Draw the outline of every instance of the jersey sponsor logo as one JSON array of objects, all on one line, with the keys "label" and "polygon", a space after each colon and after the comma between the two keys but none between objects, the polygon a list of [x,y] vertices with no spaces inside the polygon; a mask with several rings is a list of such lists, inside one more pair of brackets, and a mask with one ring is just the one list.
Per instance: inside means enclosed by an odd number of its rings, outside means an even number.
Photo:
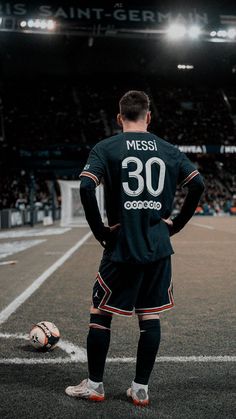
[{"label": "jersey sponsor logo", "polygon": [[137,209],[152,209],[159,210],[163,207],[162,206],[161,202],[151,201],[144,200],[144,201],[139,200],[137,201],[127,201],[124,203],[124,207],[126,210]]},{"label": "jersey sponsor logo", "polygon": [[131,150],[145,151],[150,150],[152,151],[157,150],[157,146],[155,141],[153,140],[127,140],[126,142],[127,148],[128,150],[132,149]]}]

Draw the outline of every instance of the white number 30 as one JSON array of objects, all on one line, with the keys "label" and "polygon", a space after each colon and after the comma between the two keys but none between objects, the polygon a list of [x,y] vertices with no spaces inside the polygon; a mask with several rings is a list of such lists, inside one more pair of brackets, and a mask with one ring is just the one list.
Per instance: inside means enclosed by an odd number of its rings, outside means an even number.
[{"label": "white number 30", "polygon": [[[156,196],[160,195],[163,190],[164,186],[165,174],[166,167],[164,161],[157,157],[149,158],[145,164],[146,178],[146,186],[148,191],[151,195]],[[122,183],[125,193],[130,196],[136,196],[140,195],[143,191],[145,186],[145,182],[143,176],[140,174],[143,170],[143,163],[138,157],[130,157],[125,158],[122,162],[122,168],[127,170],[129,162],[135,163],[137,167],[135,171],[129,171],[128,174],[129,178],[133,178],[137,179],[138,183],[137,189],[131,190],[127,181]],[[152,183],[152,168],[153,164],[158,164],[160,168],[158,186],[157,184],[157,189],[154,189]]]}]

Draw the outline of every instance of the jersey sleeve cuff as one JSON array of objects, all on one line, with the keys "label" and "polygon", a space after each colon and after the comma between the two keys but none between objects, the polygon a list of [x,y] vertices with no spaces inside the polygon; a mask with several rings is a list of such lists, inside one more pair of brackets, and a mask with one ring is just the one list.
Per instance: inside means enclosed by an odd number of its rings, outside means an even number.
[{"label": "jersey sleeve cuff", "polygon": [[179,186],[181,187],[185,187],[193,178],[199,174],[198,170],[195,170],[189,174],[180,184]]},{"label": "jersey sleeve cuff", "polygon": [[99,184],[100,183],[98,178],[97,177],[97,176],[90,172],[86,171],[82,171],[80,175],[79,176],[80,178],[84,176],[87,177],[91,178],[95,183],[97,187]]}]

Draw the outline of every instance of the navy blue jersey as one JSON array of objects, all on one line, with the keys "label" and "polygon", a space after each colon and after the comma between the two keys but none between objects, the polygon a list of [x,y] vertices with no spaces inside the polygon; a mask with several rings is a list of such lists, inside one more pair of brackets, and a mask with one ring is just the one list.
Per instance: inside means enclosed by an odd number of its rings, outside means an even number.
[{"label": "navy blue jersey", "polygon": [[97,143],[91,152],[86,165],[80,176],[90,177],[97,185],[102,181],[104,185],[106,209],[109,227],[120,222],[121,226],[118,232],[116,243],[110,254],[110,259],[117,262],[150,263],[170,255],[173,251],[170,241],[168,225],[161,219],[170,217],[177,185],[185,186],[199,174],[192,162],[177,148],[153,134],[146,132],[125,132]]}]

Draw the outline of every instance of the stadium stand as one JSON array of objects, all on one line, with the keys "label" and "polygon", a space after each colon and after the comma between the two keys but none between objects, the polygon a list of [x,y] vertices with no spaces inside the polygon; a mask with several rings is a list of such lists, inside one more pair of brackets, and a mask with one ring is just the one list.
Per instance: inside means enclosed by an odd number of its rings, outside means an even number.
[{"label": "stadium stand", "polygon": [[157,110],[157,124],[159,135],[172,143],[183,144],[223,144],[233,144],[235,137],[235,125],[230,111],[224,99],[223,93],[221,89],[199,88],[186,88],[158,89],[152,90],[154,100]]},{"label": "stadium stand", "polygon": [[[39,148],[45,145],[69,144],[92,145],[102,138],[117,133],[118,129],[114,117],[117,111],[115,98],[120,96],[117,86],[112,84],[105,89],[92,86],[86,83],[79,85],[66,83],[26,86],[22,85],[6,84],[3,99],[3,106],[5,130],[7,141],[13,145]],[[153,118],[152,127],[160,136],[174,144],[234,144],[236,127],[234,121],[234,115],[222,89],[185,87],[160,88],[153,83],[147,88],[153,100]]]},{"label": "stadium stand", "polygon": [[[42,207],[49,205],[50,197],[46,181],[53,175],[69,179],[78,177],[78,166],[82,167],[92,146],[99,140],[119,132],[115,117],[117,110],[117,100],[121,94],[119,83],[110,83],[109,88],[104,89],[102,85],[98,87],[97,83],[79,82],[46,82],[29,84],[25,81],[20,85],[13,82],[6,82],[2,96],[3,128],[4,135],[1,139],[0,147],[17,160],[18,157],[40,158],[42,166],[52,159],[58,159],[62,166],[67,161],[73,161],[74,168],[70,173],[65,169],[63,175],[59,176],[56,169],[52,169],[50,176],[36,175],[34,206]],[[187,144],[216,144],[233,145],[235,140],[235,124],[234,109],[232,105],[234,94],[230,89],[223,90],[210,87],[160,87],[151,80],[145,87],[153,101],[151,130],[161,137],[174,144],[182,145]],[[204,175],[206,182],[206,191],[201,200],[197,213],[201,215],[233,214],[236,206],[236,177],[233,171],[235,163],[231,155],[203,155],[193,154],[196,164]],[[22,170],[29,172],[24,166],[26,160],[23,159],[17,169],[13,170],[12,175],[3,173],[0,194],[0,209],[11,208],[21,208],[29,206],[29,176],[22,175]],[[175,202],[175,212],[177,212],[184,197],[184,192],[179,190]]]}]

